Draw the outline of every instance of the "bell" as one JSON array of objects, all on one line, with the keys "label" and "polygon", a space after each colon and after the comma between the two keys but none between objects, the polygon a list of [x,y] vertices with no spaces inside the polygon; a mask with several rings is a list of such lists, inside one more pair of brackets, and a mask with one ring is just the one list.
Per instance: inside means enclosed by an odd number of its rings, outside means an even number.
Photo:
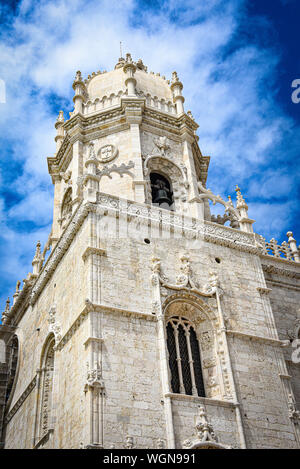
[{"label": "bell", "polygon": [[171,199],[169,198],[167,193],[166,190],[162,189],[158,189],[157,192],[156,199],[155,197],[154,203],[158,203],[160,205],[164,203],[166,203],[170,206],[172,203]]}]

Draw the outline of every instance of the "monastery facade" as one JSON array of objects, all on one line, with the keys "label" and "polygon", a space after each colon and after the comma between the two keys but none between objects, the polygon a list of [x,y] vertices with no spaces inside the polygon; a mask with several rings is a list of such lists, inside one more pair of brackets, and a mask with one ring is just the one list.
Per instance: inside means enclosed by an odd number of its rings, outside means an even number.
[{"label": "monastery facade", "polygon": [[[191,113],[184,110],[183,85],[174,71],[171,81],[148,70],[141,60],[134,62],[128,53],[111,72],[96,72],[84,79],[78,71],[74,81],[74,109],[66,121],[61,111],[56,122],[56,154],[47,161],[54,188],[53,225],[46,246],[37,245],[30,272],[21,287],[18,281],[12,301],[7,301],[0,329],[1,362],[0,367],[0,439],[2,448],[149,448],[189,449],[226,448],[300,448],[300,367],[300,321],[299,304],[300,254],[291,231],[282,245],[273,239],[269,242],[255,232],[240,187],[236,188],[236,201],[223,199],[205,187],[210,158],[202,155],[198,144],[197,125]],[[224,215],[212,215],[211,204],[223,206]]]}]

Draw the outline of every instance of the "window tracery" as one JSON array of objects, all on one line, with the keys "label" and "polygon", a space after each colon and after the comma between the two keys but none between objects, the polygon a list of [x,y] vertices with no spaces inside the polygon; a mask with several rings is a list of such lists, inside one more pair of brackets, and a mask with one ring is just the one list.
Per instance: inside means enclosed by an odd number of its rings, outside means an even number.
[{"label": "window tracery", "polygon": [[202,370],[200,353],[200,349],[196,333],[191,323],[186,318],[179,316],[173,316],[168,320],[167,327],[167,346],[169,354],[169,364],[171,375],[171,384],[172,392],[205,397],[205,393]]}]

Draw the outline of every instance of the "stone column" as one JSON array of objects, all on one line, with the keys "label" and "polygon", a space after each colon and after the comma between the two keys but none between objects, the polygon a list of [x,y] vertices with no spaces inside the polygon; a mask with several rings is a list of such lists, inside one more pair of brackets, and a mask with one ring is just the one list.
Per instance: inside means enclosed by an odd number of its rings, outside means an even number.
[{"label": "stone column", "polygon": [[79,177],[82,176],[83,168],[82,142],[78,137],[77,140],[73,142],[73,146],[72,153],[73,151],[72,161],[71,166],[72,164],[72,189],[73,209],[73,213],[76,208],[78,204],[79,201],[78,196],[77,186]]},{"label": "stone column", "polygon": [[75,94],[73,99],[74,105],[74,114],[82,113],[83,111],[83,102],[85,99],[84,94],[85,90],[85,86],[83,81],[82,80],[81,72],[77,70],[75,79],[73,83],[73,87]]},{"label": "stone column", "polygon": [[152,276],[151,280],[153,289],[153,303],[154,309],[157,315],[158,325],[158,342],[160,361],[161,383],[164,403],[165,421],[166,423],[167,449],[175,449],[175,439],[173,421],[171,397],[167,395],[171,393],[169,384],[168,361],[168,357],[166,347],[167,342],[165,324],[161,303],[160,290],[160,260],[157,258],[152,258]]},{"label": "stone column", "polygon": [[58,220],[62,217],[60,212],[61,208],[61,199],[62,195],[61,192],[62,184],[62,180],[61,176],[57,173],[56,174],[52,174],[52,180],[54,184],[54,193],[53,216],[52,230],[51,239],[51,246],[53,250],[53,248],[57,241],[60,236],[61,228]]}]

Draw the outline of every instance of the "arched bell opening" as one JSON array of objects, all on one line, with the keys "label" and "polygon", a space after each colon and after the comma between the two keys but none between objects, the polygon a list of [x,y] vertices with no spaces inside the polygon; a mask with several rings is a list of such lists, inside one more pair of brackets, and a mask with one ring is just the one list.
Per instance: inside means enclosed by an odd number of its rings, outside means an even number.
[{"label": "arched bell opening", "polygon": [[173,194],[172,185],[166,177],[159,173],[151,172],[150,175],[151,190],[152,198],[152,204],[168,210],[174,210],[174,198]]}]

